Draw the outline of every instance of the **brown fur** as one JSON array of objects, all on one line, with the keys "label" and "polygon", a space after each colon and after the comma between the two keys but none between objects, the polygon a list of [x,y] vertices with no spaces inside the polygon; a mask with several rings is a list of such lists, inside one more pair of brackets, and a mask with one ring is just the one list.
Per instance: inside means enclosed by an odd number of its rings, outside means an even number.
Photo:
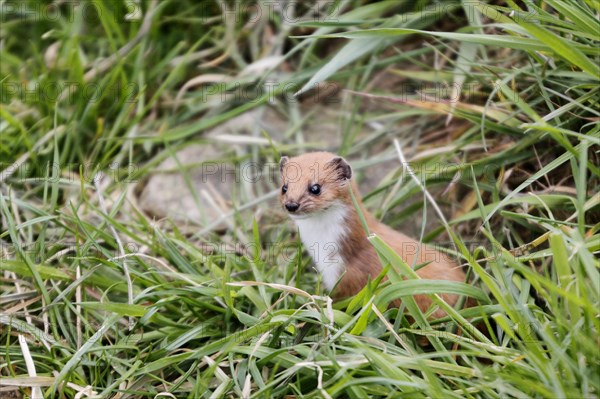
[{"label": "brown fur", "polygon": [[[368,240],[352,201],[348,188],[348,184],[352,185],[353,192],[366,219],[369,230],[378,236],[400,255],[407,264],[412,266],[428,262],[430,263],[416,272],[423,279],[446,280],[465,282],[465,275],[458,265],[448,256],[399,232],[394,230],[377,220],[364,208],[355,181],[345,178],[352,171],[345,161],[334,154],[325,152],[314,152],[291,158],[281,158],[281,185],[287,184],[287,193],[280,192],[280,200],[282,204],[292,201],[300,205],[295,214],[310,213],[325,209],[335,201],[340,201],[350,209],[346,221],[349,231],[341,246],[340,253],[346,269],[333,294],[336,299],[353,296],[365,286],[369,278],[374,279],[382,270],[376,251]],[[415,300],[422,311],[426,311],[431,305],[431,299],[424,295],[415,295]],[[321,184],[321,192],[319,196],[310,195],[309,187],[316,183]],[[440,294],[448,304],[454,306],[458,298],[456,295]],[[432,317],[442,317],[446,314],[439,308]],[[394,304],[398,306],[399,300]]]}]

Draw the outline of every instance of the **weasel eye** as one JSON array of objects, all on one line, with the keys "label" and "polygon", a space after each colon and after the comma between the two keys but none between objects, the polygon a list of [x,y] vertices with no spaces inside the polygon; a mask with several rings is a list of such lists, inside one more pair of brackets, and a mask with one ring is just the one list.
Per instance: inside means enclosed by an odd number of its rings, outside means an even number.
[{"label": "weasel eye", "polygon": [[309,188],[310,192],[314,195],[319,195],[321,192],[321,186],[318,184],[314,184]]},{"label": "weasel eye", "polygon": [[288,188],[287,184],[285,184],[282,186],[282,190],[281,188],[282,193],[286,193]]}]

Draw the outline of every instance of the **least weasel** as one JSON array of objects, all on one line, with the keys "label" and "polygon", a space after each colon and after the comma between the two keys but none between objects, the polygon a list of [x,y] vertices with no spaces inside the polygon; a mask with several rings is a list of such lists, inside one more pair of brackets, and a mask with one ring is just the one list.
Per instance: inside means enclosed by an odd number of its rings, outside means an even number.
[{"label": "least weasel", "polygon": [[[465,274],[449,257],[381,223],[364,208],[356,184],[352,178],[352,168],[343,158],[327,152],[314,152],[291,158],[282,157],[280,163],[281,180],[280,201],[299,229],[300,237],[305,247],[311,254],[317,269],[322,275],[322,282],[327,290],[335,289],[332,296],[336,299],[353,296],[365,286],[369,278],[375,279],[382,269],[377,253],[368,240],[353,203],[349,190],[349,184],[365,218],[370,232],[377,235],[400,255],[407,264],[412,266],[431,262],[415,272],[423,279],[448,280],[465,282]],[[431,299],[423,295],[415,295],[415,300],[424,313],[431,306]],[[451,294],[440,294],[448,304],[454,306],[459,297]],[[445,311],[438,309],[431,315],[436,318],[445,316]]]}]

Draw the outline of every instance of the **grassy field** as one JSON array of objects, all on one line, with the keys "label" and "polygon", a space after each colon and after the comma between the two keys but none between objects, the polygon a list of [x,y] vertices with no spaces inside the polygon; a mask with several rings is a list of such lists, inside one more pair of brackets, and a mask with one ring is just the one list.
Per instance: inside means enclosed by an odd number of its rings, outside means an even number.
[{"label": "grassy field", "polygon": [[[89,398],[598,398],[600,394],[600,144],[600,6],[594,0],[513,2],[373,1],[358,0],[249,2],[172,0],[0,1],[0,224],[0,397]],[[278,157],[323,148],[344,155],[355,167],[366,206],[388,224],[434,245],[456,258],[468,274],[468,284],[423,282],[414,278],[409,266],[374,236],[371,240],[387,269],[388,281],[370,284],[354,299],[332,304],[313,270],[311,258],[276,202]],[[148,193],[160,205],[154,214],[141,205],[141,195],[159,172],[182,183]],[[412,305],[413,293],[428,293],[449,316],[433,321]],[[194,170],[214,173],[214,165],[232,168],[214,192],[196,184]],[[162,200],[171,194],[191,199],[180,220],[161,214]],[[442,290],[477,298],[479,307],[451,309],[435,295]],[[193,147],[205,155],[184,163],[178,154]],[[239,175],[248,164],[261,174],[258,180]],[[387,309],[388,302],[403,296],[403,309]],[[223,123],[234,123],[232,130],[222,130]]]}]

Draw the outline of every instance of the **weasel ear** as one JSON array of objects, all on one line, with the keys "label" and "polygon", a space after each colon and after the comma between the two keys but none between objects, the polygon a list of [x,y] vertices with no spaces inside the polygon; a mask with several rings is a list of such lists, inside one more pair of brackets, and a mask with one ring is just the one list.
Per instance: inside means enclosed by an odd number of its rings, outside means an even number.
[{"label": "weasel ear", "polygon": [[345,179],[350,180],[352,176],[352,169],[350,165],[346,162],[344,158],[340,157],[336,157],[329,161],[329,166],[336,170],[339,176],[339,179]]},{"label": "weasel ear", "polygon": [[285,165],[289,160],[290,159],[286,156],[282,156],[279,163],[280,171],[281,172],[283,172],[283,168]]}]

